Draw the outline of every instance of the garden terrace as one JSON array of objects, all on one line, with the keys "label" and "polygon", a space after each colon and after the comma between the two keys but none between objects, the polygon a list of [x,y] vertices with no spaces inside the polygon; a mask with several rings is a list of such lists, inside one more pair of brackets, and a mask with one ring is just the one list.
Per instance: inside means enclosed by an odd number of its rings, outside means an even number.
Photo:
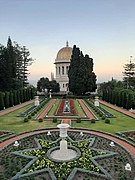
[{"label": "garden terrace", "polygon": [[[74,180],[78,178],[84,179],[103,180],[108,180],[113,179],[117,180],[124,179],[134,179],[135,175],[135,162],[133,156],[124,148],[118,142],[114,141],[115,146],[110,146],[111,139],[104,136],[99,135],[93,131],[81,129],[68,129],[68,144],[72,145],[80,149],[81,153],[81,157],[80,157],[74,161],[62,162],[54,162],[47,158],[46,154],[49,149],[54,146],[59,145],[59,129],[49,129],[51,128],[37,131],[31,133],[27,136],[18,139],[19,146],[15,147],[14,145],[14,141],[2,148],[0,152],[0,179],[20,179],[24,180],[33,179],[45,179],[52,180],[59,179]],[[124,170],[126,163],[130,163],[131,167],[131,171]],[[48,131],[50,131],[51,135],[47,135]],[[83,131],[83,135],[79,133]]]},{"label": "garden terrace", "polygon": [[100,106],[96,107],[102,112],[105,117],[110,118],[114,118],[115,116],[102,107]]},{"label": "garden terrace", "polygon": [[10,131],[8,131],[0,130],[0,142],[1,142],[7,139],[12,136],[14,136],[14,132]]},{"label": "garden terrace", "polygon": [[134,145],[135,147],[135,130],[132,130],[128,131],[124,131],[115,133],[122,137],[128,140],[129,141],[131,141]]}]

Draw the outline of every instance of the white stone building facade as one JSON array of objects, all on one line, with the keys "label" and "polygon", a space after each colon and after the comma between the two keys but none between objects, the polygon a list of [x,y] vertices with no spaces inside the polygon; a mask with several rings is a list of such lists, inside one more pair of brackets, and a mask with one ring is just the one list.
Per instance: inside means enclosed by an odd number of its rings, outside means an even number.
[{"label": "white stone building facade", "polygon": [[61,48],[58,52],[55,60],[55,68],[56,80],[60,85],[60,92],[62,92],[67,93],[68,91],[68,82],[69,84],[68,72],[70,64],[72,52],[72,48],[68,46],[68,41],[66,44],[66,47]]}]

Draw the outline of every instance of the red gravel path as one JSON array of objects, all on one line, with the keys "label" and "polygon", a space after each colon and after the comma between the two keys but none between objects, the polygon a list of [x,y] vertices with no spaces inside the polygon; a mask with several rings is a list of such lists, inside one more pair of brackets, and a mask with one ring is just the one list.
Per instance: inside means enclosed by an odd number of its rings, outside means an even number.
[{"label": "red gravel path", "polygon": [[39,115],[37,119],[43,118],[45,115],[50,109],[53,105],[55,103],[56,99],[52,99],[50,103],[47,107],[48,108],[45,108],[43,112]]},{"label": "red gravel path", "polygon": [[62,123],[69,124],[70,126],[71,119],[64,119],[60,122]]},{"label": "red gravel path", "polygon": [[135,114],[129,111],[116,106],[101,100],[97,100],[100,101],[98,102],[105,105],[120,112],[124,114],[133,118],[135,118]]},{"label": "red gravel path", "polygon": [[[110,135],[105,134],[101,132],[99,132],[88,130],[83,130],[73,129],[69,129],[69,131],[81,131],[97,135],[104,137],[108,139],[110,139],[110,141],[113,141],[120,144],[121,146],[127,150],[135,157],[135,147],[122,140],[118,139],[117,138]],[[24,133],[26,134],[19,135],[15,137],[13,137],[9,139],[4,141],[5,142],[0,143],[0,148],[3,148],[10,143],[16,141],[14,140],[19,140],[20,138],[27,137],[29,135],[37,134],[42,132],[46,132],[49,130],[37,130],[39,131]],[[52,131],[58,131],[58,129],[52,129]]]},{"label": "red gravel path", "polygon": [[26,102],[19,105],[17,105],[13,107],[0,111],[0,116],[4,115],[11,112],[21,108],[30,104],[34,102],[34,100],[32,100],[27,102]]},{"label": "red gravel path", "polygon": [[90,119],[95,119],[94,115],[93,115],[87,107],[82,99],[78,99],[79,102],[84,110],[86,114],[89,118]]}]

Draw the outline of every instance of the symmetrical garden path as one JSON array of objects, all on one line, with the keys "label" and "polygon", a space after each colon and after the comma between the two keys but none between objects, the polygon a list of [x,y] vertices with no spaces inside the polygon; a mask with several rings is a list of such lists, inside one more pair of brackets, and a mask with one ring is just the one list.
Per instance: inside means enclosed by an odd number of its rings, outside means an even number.
[{"label": "symmetrical garden path", "polygon": [[128,116],[135,118],[135,114],[129,111],[119,107],[106,102],[101,100],[97,100],[100,101],[98,102],[109,107],[122,113]]},{"label": "symmetrical garden path", "polygon": [[[114,141],[114,142],[119,144],[128,151],[135,157],[135,147],[122,140],[119,139],[113,136],[106,134],[105,133],[96,131],[80,129],[76,129],[72,128],[72,129],[67,130],[70,131],[81,131],[79,132],[84,131],[82,132],[86,133],[84,132],[89,133],[96,135],[107,138],[108,139],[110,139],[110,141]],[[1,149],[5,147],[7,145],[15,141],[15,140],[19,140],[20,138],[27,137],[27,136],[36,134],[44,132],[48,132],[47,128],[46,130],[39,130],[31,132],[28,132],[24,134],[19,135],[15,137],[11,137],[10,139],[3,141],[5,142],[0,143],[0,147]],[[58,131],[58,129],[55,129],[55,128],[51,130],[49,128],[49,131]]]},{"label": "symmetrical garden path", "polygon": [[60,122],[63,123],[71,125],[71,119],[64,119]]},{"label": "symmetrical garden path", "polygon": [[35,101],[33,100],[29,101],[28,101],[24,103],[17,105],[13,107],[11,107],[7,109],[0,111],[0,116],[4,115],[11,112],[21,108],[28,105],[33,103]]},{"label": "symmetrical garden path", "polygon": [[85,104],[83,100],[82,99],[78,99],[78,100],[85,112],[89,119],[95,119],[94,115],[93,115]]},{"label": "symmetrical garden path", "polygon": [[37,117],[37,119],[44,118],[45,114],[50,110],[54,103],[55,103],[56,99],[52,99],[48,106],[44,109],[42,113]]}]

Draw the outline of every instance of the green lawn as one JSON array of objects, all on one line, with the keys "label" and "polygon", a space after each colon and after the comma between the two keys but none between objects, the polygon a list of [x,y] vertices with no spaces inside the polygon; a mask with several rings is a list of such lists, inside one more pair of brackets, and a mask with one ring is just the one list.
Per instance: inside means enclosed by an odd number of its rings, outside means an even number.
[{"label": "green lawn", "polygon": [[110,124],[106,124],[104,120],[96,121],[96,123],[92,123],[87,121],[83,121],[80,123],[76,123],[76,121],[73,121],[72,123],[72,127],[77,127],[88,128],[96,130],[107,131],[105,132],[113,133],[113,134],[120,131],[133,130],[135,130],[135,119],[118,112],[112,109],[105,106],[102,107],[106,109],[109,111],[109,112],[116,116],[116,118],[109,118],[111,122]]},{"label": "green lawn", "polygon": [[31,106],[30,105],[25,107],[10,113],[2,116],[0,116],[0,130],[4,130],[13,131],[16,133],[21,133],[27,131],[43,128],[54,127],[56,127],[59,122],[55,123],[54,123],[51,121],[50,120],[41,122],[39,123],[38,121],[32,120],[28,122],[24,123],[23,121],[24,117],[16,117],[18,114],[22,112],[26,109],[29,109],[27,108]]},{"label": "green lawn", "polygon": [[[96,121],[96,123],[94,124],[89,121],[83,121],[80,123],[76,123],[76,121],[72,121],[72,127],[87,128],[89,128],[95,130],[99,130],[109,132],[114,134],[115,133],[120,131],[133,130],[135,129],[135,119],[129,117],[112,109],[105,106],[102,106],[105,108],[110,112],[116,116],[116,118],[110,118],[111,123],[109,124],[107,124],[103,121],[105,120]],[[32,120],[26,123],[23,122],[24,117],[17,117],[18,114],[22,112],[26,109],[28,109],[31,105],[25,107],[15,111],[6,115],[0,116],[0,130],[4,130],[13,131],[16,133],[19,133],[32,130],[38,129],[42,128],[55,127],[61,122],[59,120],[57,123],[53,123],[51,120],[47,120],[40,123],[38,121]],[[77,101],[76,100],[75,105],[77,110],[80,116],[83,116],[83,112]],[[56,101],[56,106],[55,104],[54,109],[52,108],[50,112],[52,115],[52,111],[56,110],[56,107],[58,103],[59,105],[59,101]]]}]

